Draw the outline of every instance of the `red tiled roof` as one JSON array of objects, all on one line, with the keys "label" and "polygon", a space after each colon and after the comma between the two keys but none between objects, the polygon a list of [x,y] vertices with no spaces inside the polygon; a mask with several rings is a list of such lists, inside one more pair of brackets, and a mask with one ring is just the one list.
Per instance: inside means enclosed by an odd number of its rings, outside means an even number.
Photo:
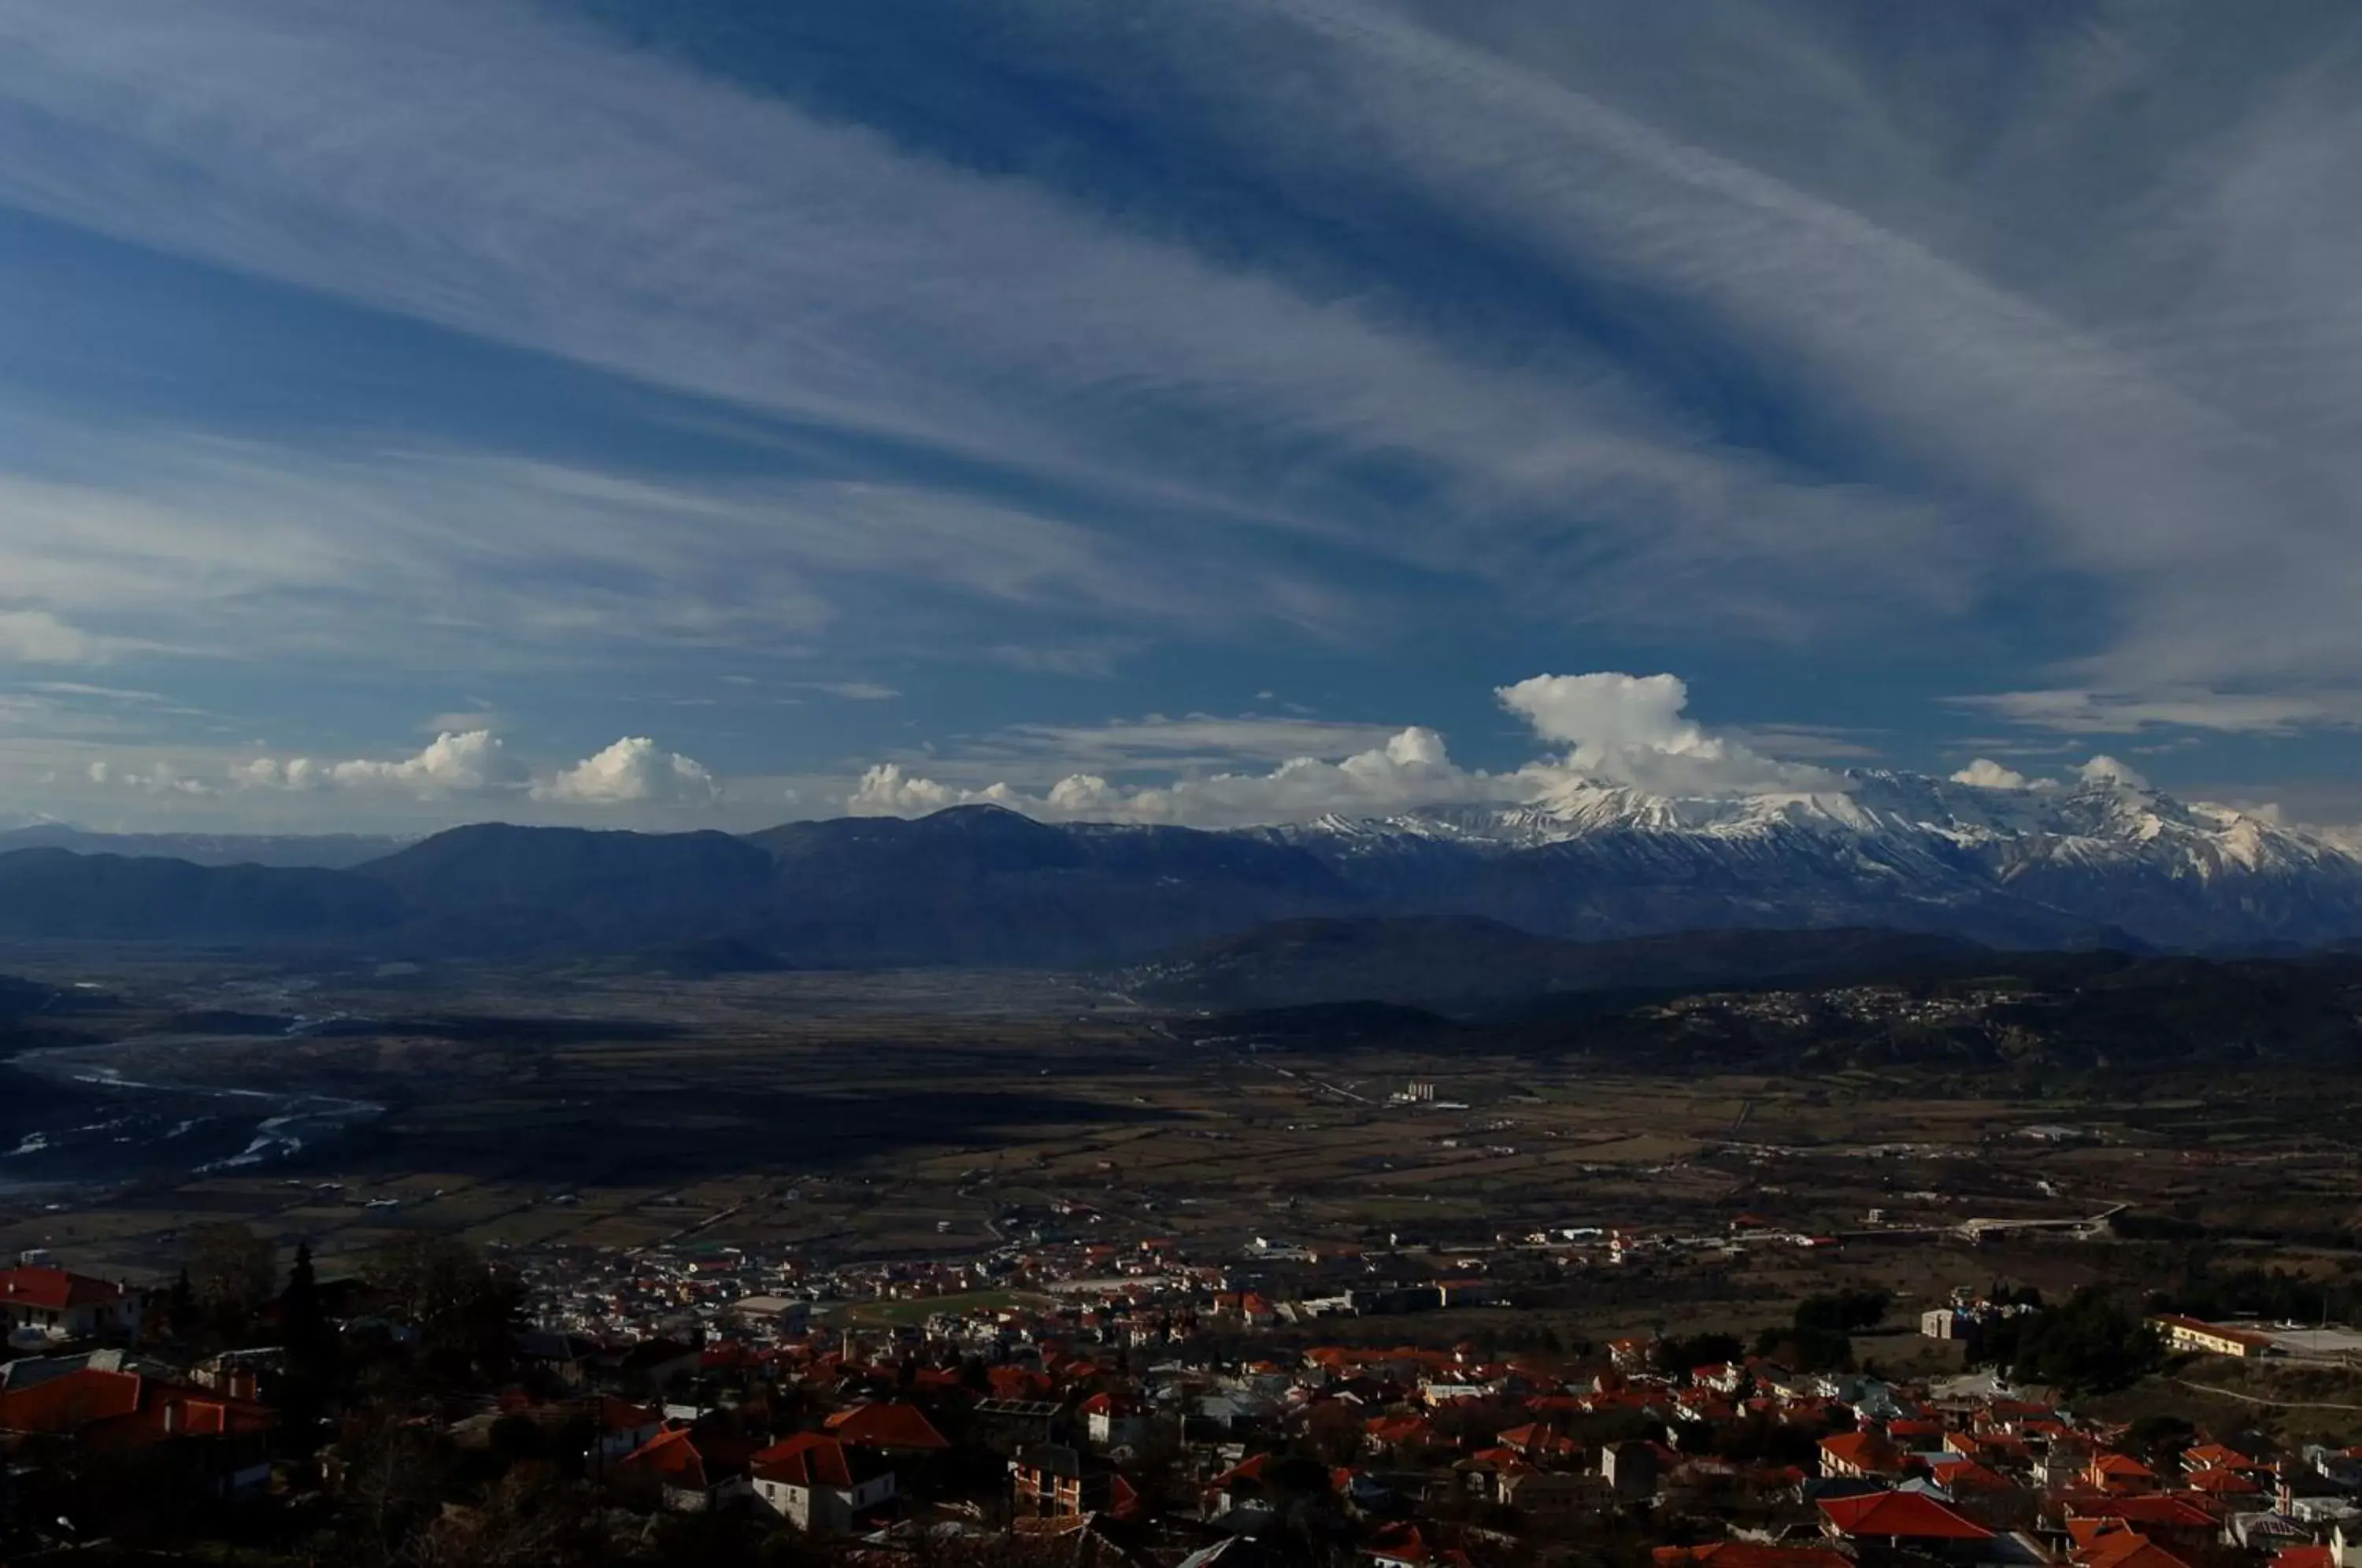
[{"label": "red tiled roof", "polygon": [[2071,1511],[2079,1518],[2119,1519],[2136,1526],[2210,1530],[2217,1524],[2213,1515],[2188,1497],[2153,1494],[2139,1496],[2078,1498],[2070,1505]]},{"label": "red tiled roof", "polygon": [[1834,1434],[1821,1440],[1819,1446],[1824,1454],[1857,1470],[1872,1473],[1900,1471],[1902,1455],[1882,1435],[1873,1431],[1857,1430]]},{"label": "red tiled roof", "polygon": [[1727,1540],[1699,1545],[1659,1547],[1651,1553],[1659,1568],[1686,1568],[1693,1564],[1721,1568],[1853,1568],[1852,1561],[1832,1548],[1775,1545],[1747,1541]]},{"label": "red tiled roof", "polygon": [[661,1432],[620,1462],[618,1469],[649,1474],[682,1486],[703,1490],[708,1485],[703,1459],[686,1428]]},{"label": "red tiled roof", "polygon": [[69,1433],[99,1420],[132,1414],[140,1408],[143,1380],[137,1375],[83,1368],[22,1389],[0,1391],[0,1431]]},{"label": "red tiled roof", "polygon": [[1382,1528],[1372,1539],[1364,1551],[1368,1554],[1403,1562],[1422,1563],[1430,1560],[1432,1552],[1423,1535],[1414,1524],[1397,1523]]},{"label": "red tiled roof", "polygon": [[2268,1350],[2274,1344],[2269,1335],[2208,1322],[2186,1316],[2167,1314],[2150,1318],[2150,1323],[2170,1330],[2174,1329],[2235,1342],[2255,1350]]},{"label": "red tiled roof", "polygon": [[1973,1459],[1963,1458],[1955,1462],[1931,1465],[1931,1474],[1940,1485],[1956,1493],[1963,1491],[1994,1493],[2016,1490],[2014,1483]]},{"label": "red tiled roof", "polygon": [[1209,1485],[1215,1489],[1224,1488],[1236,1482],[1249,1480],[1260,1481],[1264,1471],[1275,1457],[1273,1453],[1266,1452],[1248,1457],[1229,1470],[1215,1477]]},{"label": "red tiled roof", "polygon": [[78,1434],[94,1450],[121,1450],[145,1447],[178,1438],[218,1436],[268,1430],[271,1413],[261,1405],[146,1379],[137,1375],[84,1368],[23,1389],[0,1392],[0,1430],[24,1433]]},{"label": "red tiled roof", "polygon": [[109,1281],[76,1275],[54,1267],[15,1267],[0,1271],[0,1301],[53,1310],[116,1302],[127,1294],[125,1287]]},{"label": "red tiled roof", "polygon": [[2123,1529],[2103,1534],[2084,1544],[2074,1554],[2083,1568],[2191,1568],[2184,1561],[2134,1530]]},{"label": "red tiled roof", "polygon": [[602,1397],[599,1406],[599,1423],[602,1430],[610,1433],[630,1431],[645,1427],[661,1424],[662,1417],[658,1410],[635,1405],[612,1397]]},{"label": "red tiled roof", "polygon": [[880,1401],[860,1406],[831,1416],[825,1423],[832,1436],[848,1444],[886,1449],[923,1450],[947,1450],[951,1444],[916,1407],[900,1402]]},{"label": "red tiled roof", "polygon": [[1845,1535],[1882,1539],[1989,1540],[1992,1533],[1919,1492],[1884,1492],[1849,1497],[1820,1499],[1818,1506],[1836,1529]]},{"label": "red tiled roof", "polygon": [[1054,1386],[1049,1377],[1021,1367],[1003,1365],[988,1368],[988,1377],[995,1397],[1011,1399],[1041,1398],[1054,1392]]},{"label": "red tiled roof", "polygon": [[756,1478],[796,1486],[823,1486],[849,1490],[855,1484],[853,1468],[844,1444],[830,1436],[804,1432],[757,1452],[750,1462],[750,1471]]},{"label": "red tiled roof", "polygon": [[2250,1456],[2219,1443],[2209,1442],[2193,1446],[2182,1452],[2181,1461],[2185,1470],[2227,1467],[2235,1469],[2248,1467],[2255,1463]]},{"label": "red tiled roof", "polygon": [[750,1449],[742,1441],[721,1435],[693,1436],[690,1429],[678,1429],[660,1433],[619,1463],[618,1470],[655,1475],[668,1485],[687,1489],[708,1490],[747,1462]]}]

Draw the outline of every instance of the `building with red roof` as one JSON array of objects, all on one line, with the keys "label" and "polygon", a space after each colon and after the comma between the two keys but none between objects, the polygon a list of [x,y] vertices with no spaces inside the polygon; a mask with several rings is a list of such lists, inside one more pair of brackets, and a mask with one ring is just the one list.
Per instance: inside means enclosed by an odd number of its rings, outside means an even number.
[{"label": "building with red roof", "polygon": [[1834,1548],[1772,1544],[1736,1540],[1724,1540],[1699,1545],[1658,1547],[1651,1553],[1658,1568],[1855,1568],[1854,1562]]},{"label": "building with red roof", "polygon": [[752,1445],[725,1434],[698,1432],[681,1427],[662,1432],[617,1464],[612,1477],[621,1488],[651,1492],[664,1508],[684,1512],[699,1512],[723,1507],[749,1490],[746,1473]]},{"label": "building with red roof", "polygon": [[2120,1452],[2105,1452],[2094,1456],[2089,1467],[2088,1477],[2091,1486],[2112,1493],[2144,1493],[2156,1489],[2158,1478],[2154,1471],[2139,1460]]},{"label": "building with red roof", "polygon": [[0,1389],[0,1435],[70,1439],[92,1453],[168,1452],[194,1471],[204,1490],[219,1496],[253,1490],[269,1480],[268,1441],[274,1417],[266,1406],[126,1372],[84,1367],[22,1388]]},{"label": "building with red roof", "polygon": [[850,1533],[858,1520],[893,1500],[897,1485],[895,1473],[880,1454],[862,1452],[824,1433],[802,1433],[756,1452],[748,1463],[752,1492],[763,1506],[810,1535],[836,1536]]},{"label": "building with red roof", "polygon": [[2068,1498],[2063,1510],[2070,1529],[2076,1520],[2113,1520],[2174,1546],[2195,1550],[2213,1539],[2220,1528],[2220,1521],[2203,1502],[2202,1495],[2150,1494],[2125,1496],[2083,1496]]},{"label": "building with red roof", "polygon": [[1084,1421],[1086,1437],[1094,1446],[1103,1449],[1131,1447],[1142,1441],[1148,1426],[1137,1405],[1124,1395],[1101,1390],[1083,1401],[1077,1408]]},{"label": "building with red roof", "polygon": [[2081,1568],[2190,1568],[2190,1564],[2141,1533],[2115,1521],[2078,1521],[2090,1528],[2070,1530],[2071,1560]]},{"label": "building with red roof", "polygon": [[1821,1440],[1819,1446],[1823,1474],[1847,1478],[1865,1478],[1902,1474],[1904,1455],[1875,1429],[1836,1433]]},{"label": "building with red roof", "polygon": [[28,1329],[56,1341],[137,1333],[142,1315],[143,1296],[126,1286],[48,1266],[18,1266],[0,1271],[0,1320],[11,1332]]},{"label": "building with red roof", "polygon": [[2269,1334],[2207,1322],[2180,1315],[2159,1315],[2149,1318],[2148,1324],[2162,1333],[2170,1349],[2244,1359],[2259,1357],[2271,1353],[2275,1344]]},{"label": "building with red roof", "polygon": [[1819,1500],[1827,1531],[1834,1537],[1850,1540],[1883,1543],[1891,1548],[1905,1546],[1945,1552],[1978,1547],[1992,1540],[1994,1533],[1921,1492],[1892,1491]]},{"label": "building with red roof", "polygon": [[952,1445],[916,1406],[898,1401],[874,1401],[833,1414],[824,1423],[830,1437],[847,1445],[889,1452],[923,1452],[945,1451]]}]

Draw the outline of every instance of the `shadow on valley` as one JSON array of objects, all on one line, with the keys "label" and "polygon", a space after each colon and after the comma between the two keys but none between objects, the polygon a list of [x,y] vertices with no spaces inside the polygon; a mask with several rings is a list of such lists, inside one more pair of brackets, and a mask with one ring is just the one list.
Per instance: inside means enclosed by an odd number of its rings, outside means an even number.
[{"label": "shadow on valley", "polygon": [[948,1148],[1012,1147],[1049,1129],[1177,1121],[1171,1112],[1043,1092],[903,1088],[875,1095],[709,1088],[679,1084],[616,1089],[541,1105],[421,1106],[352,1133],[316,1162],[343,1168],[449,1172],[485,1179],[526,1178],[544,1184],[624,1187],[674,1184],[755,1172],[816,1172]]},{"label": "shadow on valley", "polygon": [[486,1013],[337,1018],[322,1021],[226,1010],[201,1010],[162,1014],[141,1032],[152,1034],[185,1034],[231,1037],[280,1035],[324,1040],[403,1038],[523,1047],[667,1042],[685,1037],[690,1032],[675,1024],[638,1018],[609,1017],[581,1018]]}]

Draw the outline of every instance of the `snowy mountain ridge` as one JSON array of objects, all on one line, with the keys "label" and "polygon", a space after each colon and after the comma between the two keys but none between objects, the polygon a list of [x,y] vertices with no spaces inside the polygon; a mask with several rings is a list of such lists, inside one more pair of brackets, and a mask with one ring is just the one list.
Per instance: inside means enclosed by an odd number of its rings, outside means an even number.
[{"label": "snowy mountain ridge", "polygon": [[2182,802],[2159,790],[2115,780],[2046,789],[1997,790],[1902,772],[1858,770],[1845,774],[1849,790],[1670,798],[1608,782],[1579,784],[1535,802],[1513,807],[1427,807],[1384,818],[1322,817],[1297,830],[1275,830],[1305,842],[1408,837],[1506,850],[1530,849],[1617,834],[1677,835],[1734,842],[1798,834],[1906,842],[1935,839],[1965,851],[2009,850],[2070,861],[2131,858],[2206,878],[2230,868],[2254,873],[2334,867],[2362,870],[2357,848],[2219,804]]},{"label": "snowy mountain ridge", "polygon": [[2097,927],[2124,931],[2163,944],[2201,946],[2260,939],[2310,943],[2362,934],[2362,856],[2354,847],[2226,806],[2188,803],[2129,779],[2107,778],[2069,786],[1999,790],[1897,771],[1847,772],[1842,790],[1712,798],[1668,797],[1607,782],[1581,782],[1522,806],[1426,808],[1378,818],[1330,817],[1297,826],[1252,831],[1311,853],[1356,882],[1423,905],[1442,900],[1542,931],[1666,929],[1702,911],[1734,923],[1857,920],[1970,933],[1995,940],[2058,941]]}]

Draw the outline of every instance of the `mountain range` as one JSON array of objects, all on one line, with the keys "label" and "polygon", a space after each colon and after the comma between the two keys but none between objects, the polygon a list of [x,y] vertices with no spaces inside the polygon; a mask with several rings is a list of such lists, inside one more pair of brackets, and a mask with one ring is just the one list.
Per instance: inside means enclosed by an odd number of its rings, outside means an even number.
[{"label": "mountain range", "polygon": [[[1132,963],[1269,922],[1313,919],[1489,921],[1534,936],[1596,942],[1694,930],[1877,928],[2019,948],[2102,946],[2200,951],[2297,949],[2362,937],[2362,858],[2329,840],[2226,808],[2190,804],[2120,778],[2055,789],[1991,790],[1896,772],[1860,771],[1838,791],[1718,800],[1672,799],[1599,783],[1510,809],[1453,808],[1235,830],[1040,822],[992,806],[956,807],[922,819],[858,818],[795,823],[752,834],[626,833],[479,823],[348,863],[343,840],[322,865],[273,840],[268,864],[200,864],[193,856],[91,853],[93,838],[0,853],[0,937],[337,948],[385,958],[635,954],[716,940],[789,964],[821,967],[949,964],[1058,967]],[[206,859],[233,858],[235,841],[211,841]]]}]

